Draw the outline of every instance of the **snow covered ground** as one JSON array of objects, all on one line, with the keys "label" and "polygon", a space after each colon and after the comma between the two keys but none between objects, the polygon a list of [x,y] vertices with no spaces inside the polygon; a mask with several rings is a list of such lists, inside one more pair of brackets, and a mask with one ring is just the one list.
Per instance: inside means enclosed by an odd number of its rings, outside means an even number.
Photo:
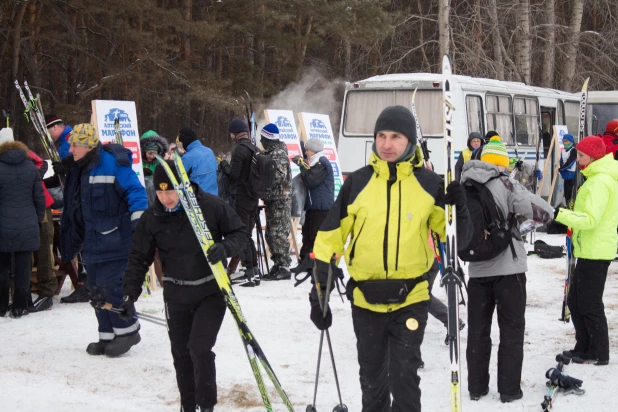
[{"label": "snow covered ground", "polygon": [[[179,399],[166,328],[142,322],[142,342],[121,358],[91,357],[84,351],[88,343],[97,339],[96,320],[88,303],[64,305],[56,297],[53,310],[28,316],[18,320],[0,318],[0,412],[43,410],[49,412],[98,410],[113,411],[179,411]],[[541,411],[540,404],[546,391],[544,374],[547,369],[555,366],[554,355],[573,346],[574,336],[572,325],[559,322],[565,267],[564,259],[544,260],[532,256],[529,260],[527,321],[522,384],[524,399],[510,404],[501,404],[496,388],[496,357],[498,337],[497,323],[494,319],[490,394],[476,403],[468,399],[465,354],[467,328],[462,333],[462,411]],[[252,330],[258,339],[297,411],[303,411],[312,400],[319,333],[310,321],[308,300],[309,282],[294,289],[293,281],[267,282],[256,288],[236,288],[237,295]],[[618,265],[611,264],[605,292],[606,312],[608,316],[612,357],[609,366],[568,365],[565,372],[584,380],[585,396],[557,396],[553,405],[556,411],[573,412],[584,409],[598,411],[610,410],[618,373]],[[216,411],[264,411],[259,395],[233,320],[228,313],[216,345],[219,400]],[[420,372],[423,412],[449,411],[449,349],[444,345],[445,329],[439,322],[430,317],[422,349],[426,368]],[[351,412],[360,412],[361,399],[355,343],[348,301],[343,303],[333,295],[332,304],[334,321],[331,333],[344,400]],[[328,412],[338,403],[327,350],[323,356],[317,411]],[[158,289],[152,296],[139,299],[137,310],[162,317],[162,290]],[[555,245],[562,245],[564,236],[538,236]],[[285,410],[271,386],[272,399],[278,412]],[[444,292],[436,285],[434,293],[444,300]],[[71,293],[68,281],[60,296]],[[466,308],[461,306],[462,318],[466,320]]]}]

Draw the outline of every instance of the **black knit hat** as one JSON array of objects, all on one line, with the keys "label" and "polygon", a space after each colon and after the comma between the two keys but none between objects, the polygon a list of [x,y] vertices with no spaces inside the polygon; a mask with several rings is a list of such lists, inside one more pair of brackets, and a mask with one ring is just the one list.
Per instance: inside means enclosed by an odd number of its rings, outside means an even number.
[{"label": "black knit hat", "polygon": [[500,136],[499,135],[496,131],[492,130],[486,133],[485,138],[483,144],[485,144],[490,141],[492,137],[496,136]]},{"label": "black knit hat", "polygon": [[[166,172],[164,168],[161,164],[158,164],[155,169],[153,179],[153,183],[155,190],[160,191],[170,190],[174,190],[174,187]],[[166,160],[166,162],[170,167],[177,181],[180,182],[180,178],[176,169],[174,162],[171,160]]]},{"label": "black knit hat", "polygon": [[375,124],[374,137],[375,138],[378,132],[388,130],[400,133],[406,136],[411,144],[416,145],[417,141],[416,122],[410,110],[403,106],[391,106],[384,109],[380,114]]},{"label": "black knit hat", "polygon": [[249,132],[249,129],[247,125],[243,120],[239,119],[233,119],[230,124],[228,129],[229,133],[234,134],[236,134],[244,132]]},{"label": "black knit hat", "polygon": [[197,136],[194,130],[190,127],[183,127],[179,132],[178,136],[178,140],[182,145],[185,150],[191,143],[197,140]]},{"label": "black knit hat", "polygon": [[64,122],[60,117],[54,114],[49,114],[45,116],[45,119],[46,127],[49,128],[57,124],[63,124]]}]

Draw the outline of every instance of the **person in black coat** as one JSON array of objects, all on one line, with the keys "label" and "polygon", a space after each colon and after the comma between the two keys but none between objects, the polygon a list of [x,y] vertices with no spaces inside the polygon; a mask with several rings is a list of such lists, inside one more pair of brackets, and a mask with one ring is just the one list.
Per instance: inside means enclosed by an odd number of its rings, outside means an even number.
[{"label": "person in black coat", "polygon": [[[148,208],[140,218],[133,239],[133,243],[123,281],[123,317],[130,318],[136,314],[134,304],[141,294],[145,275],[154,260],[155,252],[158,249],[165,276],[164,298],[168,331],[183,411],[195,411],[198,405],[201,411],[211,411],[217,401],[215,355],[212,351],[226,310],[225,301],[188,218],[162,165],[157,165],[153,180],[157,196],[154,205]],[[221,198],[204,192],[194,185],[194,190],[208,228],[215,242],[208,250],[208,260],[212,265],[221,262],[226,263],[226,258],[238,254],[246,243],[246,230],[239,216]],[[179,181],[173,161],[167,161]]]},{"label": "person in black coat", "polygon": [[241,218],[247,229],[247,242],[241,254],[242,263],[245,269],[245,279],[239,279],[243,286],[258,286],[261,278],[258,267],[257,251],[251,235],[256,222],[258,211],[258,200],[250,195],[248,189],[250,171],[253,154],[259,149],[251,142],[247,124],[239,119],[234,119],[230,124],[228,130],[235,145],[232,153],[231,164],[224,160],[219,165],[220,169],[229,179],[230,184],[229,188],[231,193],[230,204]]},{"label": "person in black coat", "polygon": [[18,319],[24,314],[27,307],[30,287],[31,259],[32,252],[38,250],[40,246],[40,231],[39,227],[44,218],[45,212],[45,199],[40,176],[34,164],[30,159],[28,147],[19,141],[5,142],[0,141],[0,317],[4,317],[8,309],[9,296],[8,287],[9,269],[11,265],[11,255],[14,255],[15,284],[11,316]]},{"label": "person in black coat", "polygon": [[323,142],[318,138],[309,138],[304,146],[310,164],[300,161],[300,156],[296,156],[292,161],[300,167],[301,178],[308,192],[305,202],[305,220],[302,229],[302,246],[299,255],[299,263],[313,250],[314,242],[321,225],[335,201],[334,192],[334,177],[332,165],[323,152],[324,148]]}]

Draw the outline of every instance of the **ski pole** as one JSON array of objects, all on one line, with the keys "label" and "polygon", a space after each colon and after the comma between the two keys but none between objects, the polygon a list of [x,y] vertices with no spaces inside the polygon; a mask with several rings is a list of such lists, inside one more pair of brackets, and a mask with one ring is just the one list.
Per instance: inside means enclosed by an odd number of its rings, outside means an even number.
[{"label": "ski pole", "polygon": [[[167,323],[165,319],[142,313],[136,311],[136,315],[138,319],[153,323],[162,326],[167,327]],[[102,309],[119,314],[124,313],[122,309],[114,307],[111,303],[106,302],[101,308]]]},{"label": "ski pole", "polygon": [[[316,412],[316,404],[318,383],[324,334],[326,335],[330,353],[338,396],[339,400],[339,404],[333,409],[333,412],[347,412],[348,410],[347,406],[343,404],[338,376],[330,337],[329,330],[326,329],[321,331],[318,359],[316,371],[316,379],[314,389],[314,395],[313,404],[306,407],[306,412]],[[325,318],[328,310],[328,300],[332,287],[331,285],[333,281],[333,267],[336,263],[337,255],[333,254],[330,260],[329,265],[325,294],[322,296],[317,268],[314,263],[314,268],[313,273],[315,281],[316,290],[318,294],[318,300],[323,318]],[[311,259],[315,262],[315,253],[310,254]]]}]

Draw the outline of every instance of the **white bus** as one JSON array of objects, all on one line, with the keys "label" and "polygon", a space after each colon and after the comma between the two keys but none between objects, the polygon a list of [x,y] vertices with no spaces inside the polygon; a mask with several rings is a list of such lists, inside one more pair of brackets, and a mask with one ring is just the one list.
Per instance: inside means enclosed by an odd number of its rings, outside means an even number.
[{"label": "white bus", "polygon": [[[579,94],[531,86],[520,83],[454,75],[451,85],[455,109],[453,121],[455,133],[455,159],[466,146],[467,138],[470,132],[479,132],[484,136],[488,131],[495,130],[507,145],[510,156],[515,156],[515,146],[519,155],[529,162],[535,162],[537,138],[542,137],[545,153],[541,153],[540,169],[549,148],[554,125],[566,125],[571,133],[576,135],[578,129],[579,109]],[[442,86],[442,74],[420,73],[376,76],[352,83],[346,83],[338,146],[342,171],[346,175],[365,165],[372,151],[374,124],[382,108],[393,105],[402,105],[410,108],[413,91],[418,88],[415,104],[423,134],[428,140],[428,146],[435,171],[442,174],[444,169]],[[543,192],[548,195],[550,185],[544,185]]]}]

